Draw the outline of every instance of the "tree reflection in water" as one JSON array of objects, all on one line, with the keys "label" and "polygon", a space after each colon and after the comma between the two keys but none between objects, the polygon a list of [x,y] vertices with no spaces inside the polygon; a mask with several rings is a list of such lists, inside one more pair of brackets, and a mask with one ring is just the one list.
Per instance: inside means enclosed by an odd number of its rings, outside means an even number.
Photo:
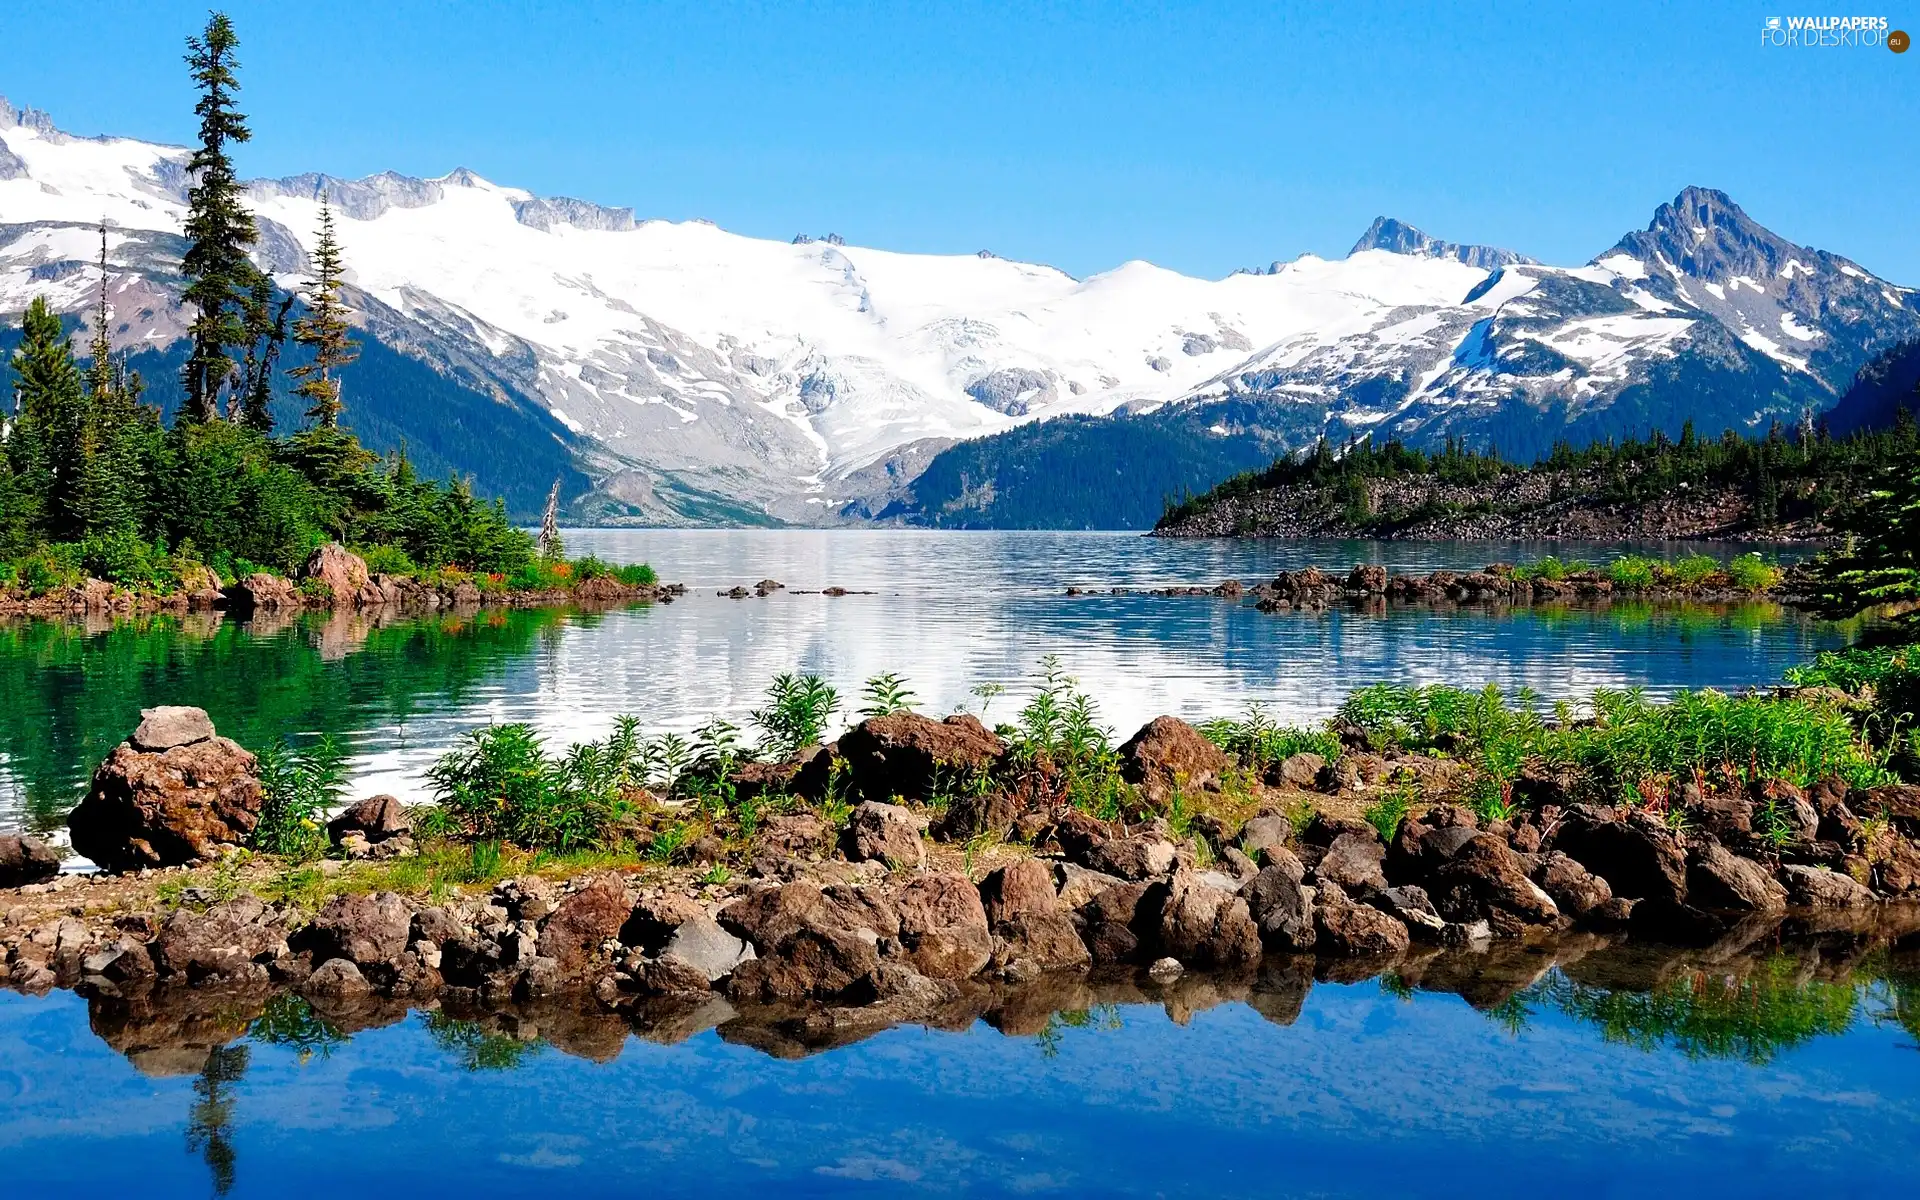
[{"label": "tree reflection in water", "polygon": [[235,1098],[232,1091],[245,1075],[250,1062],[250,1050],[245,1044],[211,1049],[205,1066],[193,1085],[196,1102],[190,1109],[186,1134],[188,1151],[200,1154],[208,1167],[215,1196],[226,1196],[234,1186],[237,1155],[231,1140]]}]

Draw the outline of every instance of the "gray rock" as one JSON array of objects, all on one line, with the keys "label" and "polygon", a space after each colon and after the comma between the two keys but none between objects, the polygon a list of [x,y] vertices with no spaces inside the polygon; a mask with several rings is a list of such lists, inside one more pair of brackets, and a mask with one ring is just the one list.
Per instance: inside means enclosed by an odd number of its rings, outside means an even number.
[{"label": "gray rock", "polygon": [[41,839],[20,835],[2,835],[0,839],[0,888],[14,888],[40,882],[57,876],[60,868],[60,857]]},{"label": "gray rock", "polygon": [[204,709],[186,706],[159,706],[142,710],[142,720],[130,739],[135,748],[150,753],[158,753],[177,747],[208,740],[216,736],[213,724]]},{"label": "gray rock", "polygon": [[1789,865],[1782,868],[1779,878],[1785,887],[1790,903],[1799,907],[1840,908],[1866,907],[1876,903],[1877,899],[1871,891],[1850,877],[1827,869],[1800,865]]},{"label": "gray rock", "polygon": [[688,920],[677,929],[662,951],[661,957],[676,959],[697,971],[712,985],[729,977],[740,964],[756,958],[752,945],[729,933],[710,917],[703,913]]},{"label": "gray rock", "polygon": [[1262,869],[1241,891],[1262,942],[1275,950],[1299,952],[1311,949],[1316,941],[1313,911],[1313,891],[1303,886],[1298,870],[1290,871],[1280,865],[1271,865]]},{"label": "gray rock", "polygon": [[344,958],[336,958],[323,963],[309,975],[302,990],[308,997],[321,1001],[346,1001],[366,996],[371,990],[371,985],[354,963]]},{"label": "gray rock", "polygon": [[925,865],[926,851],[921,834],[925,824],[913,812],[901,806],[865,800],[853,808],[843,843],[849,861],[879,861],[893,869],[919,869]]}]

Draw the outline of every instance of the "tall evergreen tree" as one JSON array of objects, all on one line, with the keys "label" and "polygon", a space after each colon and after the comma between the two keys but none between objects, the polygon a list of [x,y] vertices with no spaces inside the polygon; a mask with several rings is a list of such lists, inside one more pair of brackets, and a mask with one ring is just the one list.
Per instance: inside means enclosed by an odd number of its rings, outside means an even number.
[{"label": "tall evergreen tree", "polygon": [[294,341],[311,349],[313,360],[288,372],[303,381],[293,390],[311,403],[306,415],[323,428],[336,428],[343,407],[341,384],[336,372],[357,358],[357,344],[348,338],[347,310],[340,300],[342,264],[329,202],[323,193],[314,274],[307,292],[308,314],[295,323]]},{"label": "tall evergreen tree", "polygon": [[15,375],[15,427],[9,436],[10,450],[17,439],[20,456],[13,464],[21,482],[38,496],[40,533],[50,540],[75,540],[84,533],[82,480],[94,450],[94,432],[79,372],[62,322],[43,296],[34,298],[25,315],[22,340],[10,364]]},{"label": "tall evergreen tree", "polygon": [[188,244],[182,268],[188,282],[181,299],[197,311],[189,329],[191,353],[181,376],[187,399],[182,414],[188,421],[207,421],[219,415],[220,390],[234,374],[235,363],[228,350],[249,341],[247,317],[250,297],[259,274],[247,255],[258,236],[253,216],[245,204],[228,146],[250,140],[250,130],[236,104],[238,39],[228,16],[213,12],[201,36],[189,38],[186,61],[201,96],[194,110],[200,118],[200,143],[187,162],[192,180],[184,228]]},{"label": "tall evergreen tree", "polygon": [[105,219],[100,224],[99,285],[94,317],[88,376],[89,389],[97,404],[106,397],[116,391],[116,379],[112,358],[109,329],[108,284],[108,234]]}]

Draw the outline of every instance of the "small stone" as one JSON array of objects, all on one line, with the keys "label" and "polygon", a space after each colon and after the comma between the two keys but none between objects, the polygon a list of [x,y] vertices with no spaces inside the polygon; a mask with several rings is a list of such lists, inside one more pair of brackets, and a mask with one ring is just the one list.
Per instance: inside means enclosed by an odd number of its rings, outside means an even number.
[{"label": "small stone", "polygon": [[1152,963],[1148,969],[1149,978],[1164,983],[1178,978],[1185,973],[1185,967],[1177,958],[1163,957]]}]

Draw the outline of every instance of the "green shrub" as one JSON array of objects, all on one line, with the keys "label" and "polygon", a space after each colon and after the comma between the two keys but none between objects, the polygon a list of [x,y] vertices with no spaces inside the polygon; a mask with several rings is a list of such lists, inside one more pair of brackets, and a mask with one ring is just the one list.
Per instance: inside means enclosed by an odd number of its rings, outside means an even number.
[{"label": "green shrub", "polygon": [[1237,759],[1243,766],[1256,772],[1301,752],[1317,753],[1330,762],[1343,752],[1338,737],[1326,729],[1314,730],[1276,725],[1257,702],[1240,718],[1219,718],[1199,725],[1200,732],[1221,749]]},{"label": "green shrub", "polygon": [[541,738],[529,726],[517,723],[487,727],[469,734],[463,745],[443,756],[427,774],[444,814],[438,819],[469,839],[502,839],[530,849],[550,848],[562,850],[611,844],[618,838],[620,822],[632,811],[628,795],[645,784],[645,763],[636,720],[623,716],[608,740],[574,745],[558,760],[547,756]]},{"label": "green shrub", "polygon": [[658,575],[649,564],[641,563],[621,566],[614,569],[613,574],[618,581],[630,587],[650,587],[658,584]]},{"label": "green shrub", "polygon": [[613,576],[616,568],[595,556],[587,556],[576,560],[572,564],[574,578],[581,582],[597,578]]},{"label": "green shrub", "polygon": [[12,564],[17,585],[34,596],[81,584],[85,581],[86,573],[82,565],[79,546],[69,543],[45,546]]},{"label": "green shrub", "polygon": [[1778,581],[1781,571],[1766,563],[1759,554],[1750,552],[1734,558],[1726,567],[1726,573],[1734,586],[1746,591],[1759,592],[1771,589]]},{"label": "green shrub", "polygon": [[1669,565],[1668,569],[1674,582],[1684,588],[1696,587],[1721,571],[1720,563],[1709,555],[1697,554],[1682,558]]},{"label": "green shrub", "polygon": [[786,758],[802,747],[824,743],[828,724],[840,703],[837,691],[818,675],[784,673],[775,677],[767,692],[768,706],[752,713],[753,720],[763,731],[761,752],[774,759]]},{"label": "green shrub", "polygon": [[1656,581],[1656,562],[1646,557],[1628,555],[1615,560],[1608,568],[1608,576],[1615,588],[1623,590],[1640,591],[1651,589]]},{"label": "green shrub", "polygon": [[345,789],[345,756],[330,737],[323,736],[314,745],[296,750],[283,741],[257,752],[258,772],[264,797],[260,817],[249,842],[254,849],[303,861],[320,856],[328,843],[322,824],[325,814],[339,803]]},{"label": "green shrub", "polygon": [[420,574],[420,569],[401,546],[389,544],[379,544],[355,551],[366,563],[369,573],[411,577]]}]

